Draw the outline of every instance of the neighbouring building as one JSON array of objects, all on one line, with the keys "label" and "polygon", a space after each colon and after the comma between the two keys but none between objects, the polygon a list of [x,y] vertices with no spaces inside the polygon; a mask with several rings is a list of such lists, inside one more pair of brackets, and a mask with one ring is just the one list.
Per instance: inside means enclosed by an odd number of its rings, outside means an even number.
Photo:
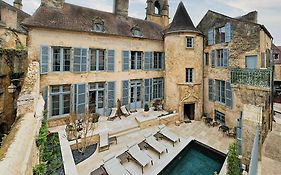
[{"label": "neighbouring building", "polygon": [[275,46],[273,43],[272,47],[273,55],[274,71],[274,102],[281,103],[281,46]]},{"label": "neighbouring building", "polygon": [[238,18],[232,18],[216,12],[208,11],[196,28],[182,2],[180,3],[172,21],[169,25],[169,6],[167,0],[147,0],[146,20],[133,18],[128,16],[129,0],[115,0],[113,13],[100,11],[67,3],[63,0],[42,0],[40,6],[32,16],[24,21],[24,25],[28,28],[28,59],[40,62],[40,87],[46,103],[44,108],[48,112],[47,117],[49,121],[64,119],[71,111],[81,114],[87,111],[94,111],[103,115],[109,115],[112,108],[116,106],[117,99],[130,110],[140,108],[156,99],[164,99],[164,109],[168,111],[176,111],[179,115],[179,120],[200,120],[203,115],[208,115],[223,124],[234,128],[242,110],[246,120],[254,124],[248,128],[253,128],[259,123],[262,127],[262,141],[271,128],[272,118],[272,80],[273,76],[272,67],[272,37],[265,26],[257,23],[257,12],[252,12]]},{"label": "neighbouring building", "polygon": [[[16,99],[20,91],[22,79],[20,79],[26,70],[27,69],[28,61],[26,58],[26,51],[23,50],[26,48],[27,35],[27,31],[25,27],[20,23],[26,18],[31,16],[20,9],[22,9],[22,0],[14,0],[14,7],[4,1],[0,1],[0,134],[7,133],[8,129],[13,123],[15,119],[15,105]],[[13,82],[16,86],[16,90],[14,94],[8,93],[8,88],[11,84],[12,79],[17,80]]]}]

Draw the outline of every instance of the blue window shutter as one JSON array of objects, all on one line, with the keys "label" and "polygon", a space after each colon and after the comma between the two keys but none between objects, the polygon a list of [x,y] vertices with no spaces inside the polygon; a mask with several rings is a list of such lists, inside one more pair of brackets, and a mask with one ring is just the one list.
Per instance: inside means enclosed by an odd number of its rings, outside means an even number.
[{"label": "blue window shutter", "polygon": [[87,57],[88,49],[82,48],[81,51],[81,61],[80,72],[87,72],[87,64],[88,66],[87,61]]},{"label": "blue window shutter", "polygon": [[48,111],[48,86],[46,86],[43,91],[43,93],[42,93],[45,104],[44,105],[44,110],[47,111]]},{"label": "blue window shutter", "polygon": [[212,67],[215,67],[215,50],[212,50],[211,53],[211,63]]},{"label": "blue window shutter", "polygon": [[86,84],[76,84],[76,101],[75,99],[76,105],[75,104],[76,109],[77,110],[75,110],[77,114],[84,114],[86,110]]},{"label": "blue window shutter", "polygon": [[261,68],[265,68],[265,53],[263,51],[261,54]]},{"label": "blue window shutter", "polygon": [[226,98],[226,105],[231,108],[232,106],[232,91],[230,82],[227,81],[226,84],[226,91],[225,89],[226,96],[225,94]]},{"label": "blue window shutter", "polygon": [[150,97],[151,92],[151,88],[152,84],[151,83],[151,79],[144,79],[144,104],[149,104],[151,100],[151,95]]},{"label": "blue window shutter", "polygon": [[129,71],[129,67],[130,57],[130,52],[128,51],[122,51],[122,71]]},{"label": "blue window shutter", "polygon": [[215,82],[215,88],[216,86],[215,90],[216,94],[215,92],[215,99],[216,101],[220,101],[221,96],[220,92],[221,94],[221,88],[220,90],[221,85],[221,81],[217,80]]},{"label": "blue window shutter", "polygon": [[209,89],[209,100],[212,101],[214,100],[214,80],[213,79],[209,79],[208,81]]},{"label": "blue window shutter", "polygon": [[107,83],[107,87],[108,103],[108,108],[112,108],[115,107],[115,82],[113,81]]},{"label": "blue window shutter", "polygon": [[225,42],[230,42],[232,38],[231,24],[229,23],[228,22],[225,26]]},{"label": "blue window shutter", "polygon": [[40,51],[40,72],[41,74],[45,74],[48,73],[48,69],[49,65],[48,67],[49,59],[49,50],[48,46],[41,46]]},{"label": "blue window shutter", "polygon": [[81,52],[82,52],[81,48],[74,48],[74,54],[73,67],[73,71],[76,72],[80,72],[80,62]]},{"label": "blue window shutter", "polygon": [[144,55],[144,70],[150,70],[151,68],[152,56],[152,52],[145,52]]},{"label": "blue window shutter", "polygon": [[224,64],[223,62],[224,67],[227,67],[228,65],[229,55],[229,51],[226,47],[224,50],[223,58],[224,56]]},{"label": "blue window shutter", "polygon": [[214,30],[213,29],[209,29],[208,32],[208,45],[213,45],[214,43]]},{"label": "blue window shutter", "polygon": [[122,105],[128,105],[129,103],[129,81],[127,80],[123,80],[122,83]]},{"label": "blue window shutter", "polygon": [[115,64],[115,51],[113,50],[108,50],[107,64],[107,68],[108,72],[114,72]]}]

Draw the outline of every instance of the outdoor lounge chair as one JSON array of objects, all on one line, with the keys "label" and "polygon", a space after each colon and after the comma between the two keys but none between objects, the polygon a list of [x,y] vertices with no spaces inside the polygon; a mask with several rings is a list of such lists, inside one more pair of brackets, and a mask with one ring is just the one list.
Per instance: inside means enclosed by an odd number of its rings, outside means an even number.
[{"label": "outdoor lounge chair", "polygon": [[150,162],[152,166],[153,164],[153,162],[151,157],[144,152],[140,150],[140,146],[139,148],[138,144],[135,144],[127,146],[128,148],[128,150],[126,151],[130,156],[132,158],[142,167],[142,174],[143,172],[143,168],[149,164]]},{"label": "outdoor lounge chair", "polygon": [[174,145],[174,143],[178,141],[180,142],[180,138],[166,127],[165,125],[160,125],[159,127],[159,131],[156,133],[158,133],[170,141],[174,142],[173,143],[173,147]]},{"label": "outdoor lounge chair", "polygon": [[104,163],[104,165],[103,166],[106,171],[108,175],[130,175],[131,173],[123,166],[122,165],[120,161],[121,160],[115,157],[117,156],[108,156],[103,159]]},{"label": "outdoor lounge chair", "polygon": [[100,132],[99,135],[100,139],[99,144],[99,152],[106,150],[108,150],[110,145],[109,142],[109,136],[108,131],[102,131],[104,132]]},{"label": "outdoor lounge chair", "polygon": [[110,116],[109,115],[108,120],[114,120],[117,116],[116,117],[117,109],[118,108],[112,108]]},{"label": "outdoor lounge chair", "polygon": [[165,145],[158,141],[156,139],[151,133],[150,135],[146,135],[145,138],[144,142],[148,145],[159,154],[159,158],[160,160],[160,155],[164,152],[166,151],[167,153],[168,151]]},{"label": "outdoor lounge chair", "polygon": [[131,114],[127,111],[126,106],[122,106],[121,109],[122,113],[126,116],[129,116]]}]

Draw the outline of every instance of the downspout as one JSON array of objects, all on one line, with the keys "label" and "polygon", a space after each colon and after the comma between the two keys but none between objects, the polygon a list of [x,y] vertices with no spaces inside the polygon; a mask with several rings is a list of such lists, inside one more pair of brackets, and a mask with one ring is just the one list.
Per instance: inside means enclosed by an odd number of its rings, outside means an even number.
[{"label": "downspout", "polygon": [[202,42],[203,46],[203,54],[202,54],[203,56],[202,61],[203,59],[202,64],[202,91],[201,89],[202,93],[202,113],[203,111],[202,116],[205,112],[205,106],[204,108],[205,104],[205,99],[204,97],[205,93],[204,95],[205,90],[204,77],[204,73],[205,59],[205,51],[204,53],[205,49],[204,40],[205,40],[205,36],[203,34],[203,44]]}]

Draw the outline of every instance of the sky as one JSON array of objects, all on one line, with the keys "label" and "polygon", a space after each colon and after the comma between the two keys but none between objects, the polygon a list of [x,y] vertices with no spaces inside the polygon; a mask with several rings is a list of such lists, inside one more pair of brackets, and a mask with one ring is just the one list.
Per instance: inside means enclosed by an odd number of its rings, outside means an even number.
[{"label": "sky", "polygon": [[[274,39],[273,42],[277,45],[281,46],[281,0],[182,0],[187,10],[195,25],[196,26],[200,21],[209,9],[226,15],[232,17],[237,17],[247,13],[254,10],[258,11],[258,23],[265,25],[270,32]],[[113,12],[113,0],[65,0],[66,2],[78,5],[96,9],[104,11]],[[144,19],[145,17],[146,0],[130,0],[129,11],[129,16]],[[26,13],[33,14],[40,4],[41,0],[22,0],[23,5],[23,9]],[[170,22],[175,14],[176,9],[178,5],[181,0],[169,0],[170,12]],[[13,0],[3,0],[11,4],[13,3]]]}]

